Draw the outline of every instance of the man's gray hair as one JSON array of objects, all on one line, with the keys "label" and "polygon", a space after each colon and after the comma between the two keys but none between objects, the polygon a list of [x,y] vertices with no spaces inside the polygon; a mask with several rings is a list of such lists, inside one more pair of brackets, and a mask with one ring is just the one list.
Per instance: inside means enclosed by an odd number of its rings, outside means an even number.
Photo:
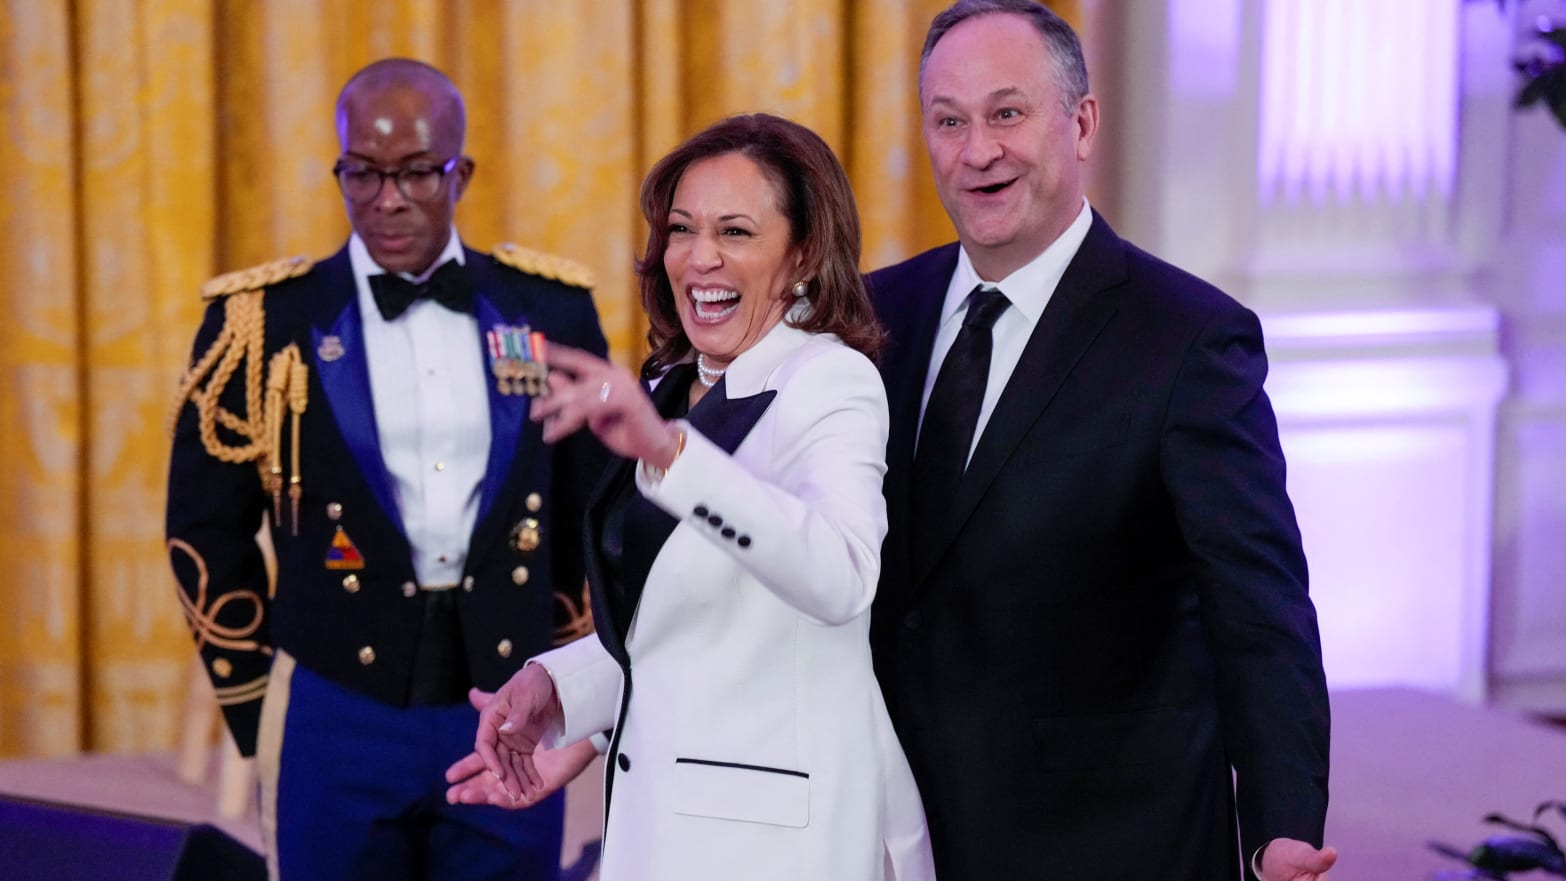
[{"label": "man's gray hair", "polygon": [[919,84],[922,92],[926,63],[936,44],[956,25],[971,18],[988,14],[1005,13],[1018,15],[1029,21],[1039,33],[1048,51],[1051,76],[1061,94],[1066,113],[1072,113],[1081,99],[1089,93],[1089,80],[1082,48],[1078,35],[1066,21],[1045,6],[1033,0],[958,0],[954,4],[936,15],[932,21],[922,50],[919,71]]}]

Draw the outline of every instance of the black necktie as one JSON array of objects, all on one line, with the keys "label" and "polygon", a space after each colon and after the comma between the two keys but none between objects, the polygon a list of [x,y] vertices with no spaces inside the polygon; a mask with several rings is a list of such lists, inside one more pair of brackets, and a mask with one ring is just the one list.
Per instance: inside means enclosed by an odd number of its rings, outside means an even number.
[{"label": "black necktie", "polygon": [[370,276],[368,280],[376,305],[386,321],[394,320],[409,308],[416,299],[428,298],[455,312],[472,313],[473,291],[463,267],[453,259],[443,264],[423,283],[412,282],[401,276],[389,273]]},{"label": "black necktie", "polygon": [[993,348],[991,328],[1010,303],[999,290],[979,286],[970,295],[968,308],[961,328],[940,367],[926,407],[913,464],[912,509],[915,537],[915,556],[928,551],[937,532],[935,528],[946,521],[961,478],[965,470],[985,392]]}]

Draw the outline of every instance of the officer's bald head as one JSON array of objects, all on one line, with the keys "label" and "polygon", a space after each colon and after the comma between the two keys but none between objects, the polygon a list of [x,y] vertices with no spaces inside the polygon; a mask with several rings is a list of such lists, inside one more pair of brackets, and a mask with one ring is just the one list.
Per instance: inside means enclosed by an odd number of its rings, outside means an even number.
[{"label": "officer's bald head", "polygon": [[343,87],[336,102],[336,126],[341,144],[347,145],[352,117],[389,101],[416,101],[423,106],[423,116],[432,129],[428,134],[430,140],[441,144],[452,154],[461,153],[465,140],[466,114],[460,91],[444,73],[427,63],[407,58],[388,58],[374,62],[355,73]]},{"label": "officer's bald head", "polygon": [[[373,260],[386,271],[420,274],[433,265],[451,238],[455,208],[473,175],[475,162],[462,154],[466,117],[459,92],[446,76],[428,64],[406,59],[388,59],[372,64],[351,77],[338,99],[336,122],[342,152],[339,162],[370,169],[380,177],[374,196],[353,199],[344,188],[345,205],[351,225],[366,246]],[[410,195],[402,179],[411,170],[439,177],[439,187],[432,193],[422,190]]]}]

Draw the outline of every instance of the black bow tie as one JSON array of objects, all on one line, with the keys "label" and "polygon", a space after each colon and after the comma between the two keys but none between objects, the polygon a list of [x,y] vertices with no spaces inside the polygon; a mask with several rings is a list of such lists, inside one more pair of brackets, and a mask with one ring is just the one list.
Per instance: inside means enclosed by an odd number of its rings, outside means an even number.
[{"label": "black bow tie", "polygon": [[453,259],[443,264],[424,283],[414,283],[398,275],[387,273],[372,276],[368,279],[375,302],[384,319],[391,322],[407,310],[416,299],[428,298],[451,310],[462,313],[471,313],[473,306],[473,290],[462,265]]}]

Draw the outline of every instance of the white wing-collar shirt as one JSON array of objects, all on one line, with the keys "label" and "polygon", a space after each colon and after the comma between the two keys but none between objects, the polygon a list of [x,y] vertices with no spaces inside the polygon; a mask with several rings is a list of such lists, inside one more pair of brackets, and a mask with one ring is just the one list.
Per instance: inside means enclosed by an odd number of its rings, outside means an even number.
[{"label": "white wing-collar shirt", "polygon": [[[411,546],[416,577],[421,585],[456,584],[461,578],[478,508],[491,440],[485,364],[476,319],[428,300],[418,300],[393,322],[384,319],[374,301],[368,278],[383,272],[356,233],[349,240],[349,254],[354,273],[380,451],[391,478],[404,529]],[[454,226],[444,251],[421,276],[402,275],[420,283],[448,260],[466,261]]]}]

